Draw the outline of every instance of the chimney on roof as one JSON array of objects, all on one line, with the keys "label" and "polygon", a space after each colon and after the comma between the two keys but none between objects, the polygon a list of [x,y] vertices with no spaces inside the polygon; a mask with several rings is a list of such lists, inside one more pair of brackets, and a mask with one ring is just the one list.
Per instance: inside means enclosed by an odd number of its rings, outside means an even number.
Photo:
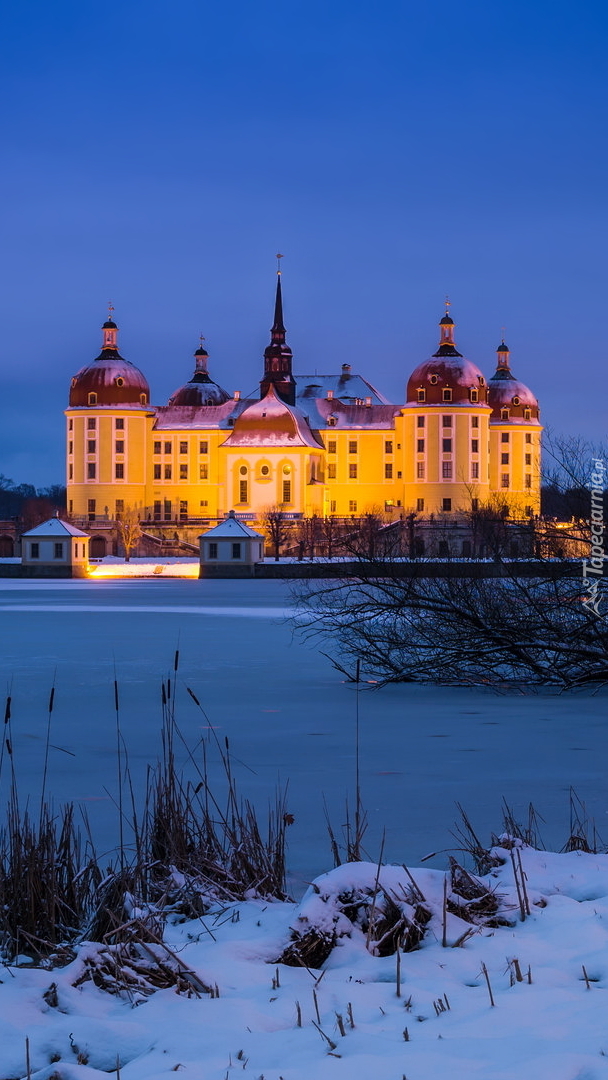
[{"label": "chimney on roof", "polygon": [[342,364],[342,375],[345,376],[349,375],[351,370],[351,365],[346,363]]},{"label": "chimney on roof", "polygon": [[369,408],[372,404],[372,398],[368,396],[368,397],[365,398],[365,406]]},{"label": "chimney on roof", "polygon": [[327,400],[333,400],[334,396],[334,391],[331,389],[327,391]]},{"label": "chimney on roof", "polygon": [[240,390],[239,392],[238,390],[234,392],[234,399],[235,401],[239,401],[240,399]]}]

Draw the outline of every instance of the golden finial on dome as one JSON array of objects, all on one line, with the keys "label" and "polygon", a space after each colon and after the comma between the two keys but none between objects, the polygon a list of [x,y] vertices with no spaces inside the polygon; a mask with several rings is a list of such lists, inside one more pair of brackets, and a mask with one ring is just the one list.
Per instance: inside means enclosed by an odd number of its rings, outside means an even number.
[{"label": "golden finial on dome", "polygon": [[278,253],[276,254],[277,262],[277,274],[280,275],[281,273],[281,269],[280,260],[284,257],[282,253]]}]

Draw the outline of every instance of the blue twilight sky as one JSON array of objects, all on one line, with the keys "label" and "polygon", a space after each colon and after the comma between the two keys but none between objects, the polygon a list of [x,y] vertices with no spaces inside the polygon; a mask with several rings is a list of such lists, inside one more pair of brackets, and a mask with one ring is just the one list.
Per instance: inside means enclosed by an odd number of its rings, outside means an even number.
[{"label": "blue twilight sky", "polygon": [[254,391],[271,322],[276,250],[282,251],[285,312],[296,372],[330,371],[347,361],[399,403],[409,371],[434,350],[444,295],[450,293],[460,349],[491,376],[503,325],[514,371],[539,394],[545,422],[558,430],[600,439],[606,432],[607,77],[606,68],[608,6],[599,0],[425,0],[212,0],[24,0],[2,8],[3,49],[0,202],[2,209],[0,473],[39,485],[63,481],[64,408],[71,374],[97,354],[108,298],[114,302],[122,354],[144,369],[157,404],[190,376],[199,333],[205,333],[212,375],[229,390]]}]

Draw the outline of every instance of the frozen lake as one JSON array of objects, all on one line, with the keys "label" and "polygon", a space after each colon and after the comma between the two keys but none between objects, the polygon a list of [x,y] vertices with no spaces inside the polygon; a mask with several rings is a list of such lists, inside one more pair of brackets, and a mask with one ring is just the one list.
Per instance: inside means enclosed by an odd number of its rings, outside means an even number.
[{"label": "frozen lake", "polygon": [[[296,878],[306,880],[332,865],[324,824],[323,795],[338,826],[343,819],[344,799],[353,794],[355,691],[317,650],[292,635],[289,583],[270,581],[0,581],[0,627],[3,688],[12,694],[14,754],[20,789],[34,797],[40,791],[49,689],[55,679],[56,693],[51,750],[49,789],[57,801],[75,799],[86,805],[100,843],[114,844],[117,830],[113,666],[120,684],[122,727],[136,784],[142,788],[148,763],[156,758],[160,720],[160,681],[172,669],[174,649],[180,648],[178,723],[192,745],[205,733],[205,721],[186,694],[186,684],[197,694],[219,736],[229,736],[234,755],[246,764],[238,771],[242,791],[263,806],[278,779],[289,780],[289,808],[297,820],[290,831],[290,864]],[[502,795],[524,815],[530,800],[545,819],[544,842],[562,844],[568,832],[568,788],[573,785],[608,841],[608,797],[606,787],[606,690],[599,694],[499,696],[483,691],[404,685],[360,693],[361,769],[363,801],[369,815],[368,851],[376,858],[382,829],[386,827],[386,856],[416,864],[426,853],[449,845],[456,799],[464,804],[483,838],[499,827]],[[6,797],[9,779],[5,761],[0,783]]]}]

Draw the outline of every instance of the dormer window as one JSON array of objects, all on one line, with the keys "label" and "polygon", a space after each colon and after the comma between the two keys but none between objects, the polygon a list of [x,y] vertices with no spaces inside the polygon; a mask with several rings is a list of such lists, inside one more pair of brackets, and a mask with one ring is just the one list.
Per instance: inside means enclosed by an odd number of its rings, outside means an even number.
[{"label": "dormer window", "polygon": [[115,379],[115,383],[117,387],[122,387],[124,384],[124,380],[122,377],[118,377]]},{"label": "dormer window", "polygon": [[334,416],[329,416],[327,421],[328,425],[329,426],[334,427],[336,424],[336,417]]},{"label": "dormer window", "polygon": [[74,388],[77,384],[77,380],[74,376],[71,381],[71,387]]},{"label": "dormer window", "polygon": [[442,392],[442,399],[444,402],[448,402],[452,401],[452,390],[449,388],[444,388]]},{"label": "dormer window", "polygon": [[502,408],[501,411],[501,420],[509,420],[509,409],[507,408]]},{"label": "dormer window", "polygon": [[424,402],[426,399],[426,390],[423,388],[419,388],[417,392],[417,398],[418,402]]},{"label": "dormer window", "polygon": [[146,405],[147,403],[147,396],[145,393],[141,393],[143,394],[140,394],[140,401],[141,405]]},{"label": "dormer window", "polygon": [[529,408],[525,408],[527,409],[524,409],[524,420],[531,420],[531,411]]},{"label": "dormer window", "polygon": [[518,396],[514,396],[512,400],[512,405],[516,406],[520,405],[520,399]]},{"label": "dormer window", "polygon": [[429,380],[432,385],[436,385],[438,382],[439,377],[435,374],[431,374],[430,378]]},{"label": "dormer window", "polygon": [[478,378],[479,384],[481,387],[485,386],[485,381],[484,377],[480,375]]},{"label": "dormer window", "polygon": [[478,402],[479,398],[478,390],[475,388],[470,388],[470,401],[473,402]]},{"label": "dormer window", "polygon": [[89,393],[88,396],[88,405],[91,406],[95,406],[97,403],[97,394],[95,393]]}]

